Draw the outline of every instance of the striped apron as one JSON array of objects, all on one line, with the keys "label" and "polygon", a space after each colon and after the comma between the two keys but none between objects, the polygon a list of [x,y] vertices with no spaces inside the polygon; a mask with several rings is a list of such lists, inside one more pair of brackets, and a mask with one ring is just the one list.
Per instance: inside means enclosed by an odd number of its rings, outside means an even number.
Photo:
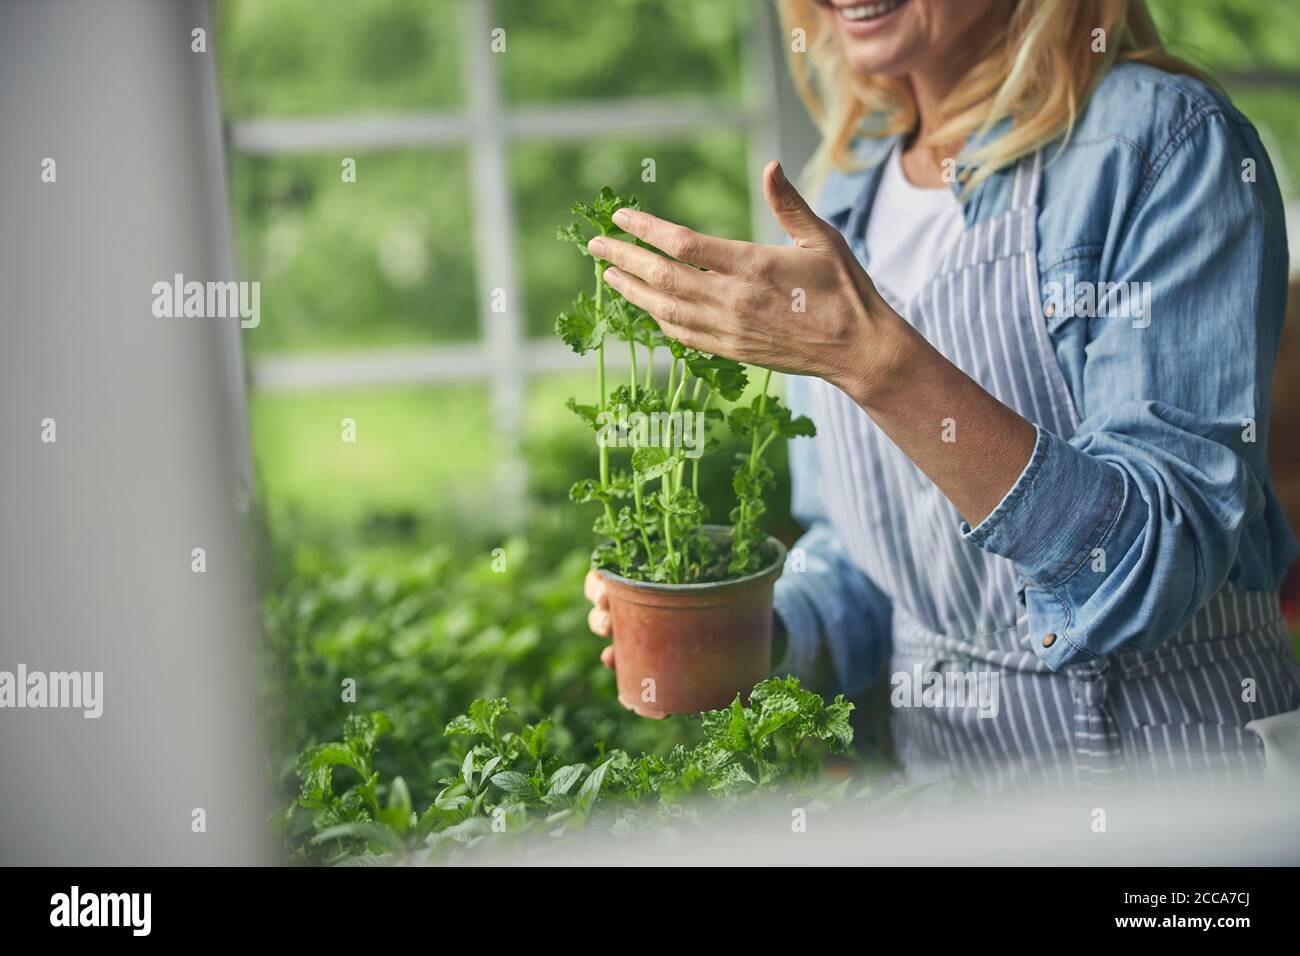
[{"label": "striped apron", "polygon": [[[1174,788],[1216,780],[1238,782],[1256,779],[1262,772],[1262,741],[1244,726],[1250,720],[1300,707],[1300,678],[1276,594],[1225,587],[1177,634],[1153,652],[1120,652],[1052,672],[1034,654],[1015,565],[962,539],[960,515],[948,500],[845,393],[819,379],[811,387],[826,512],[854,563],[892,599],[893,608],[891,683],[897,686],[891,724],[895,748],[909,781],[951,783],[964,779],[986,794],[1048,794],[1109,787],[1133,780]],[[1041,155],[1017,164],[1008,211],[967,228],[911,302],[890,304],[953,363],[1019,415],[1068,440],[1080,421],[1048,336],[1038,290],[1036,221]],[[857,257],[864,259],[864,210],[858,209],[844,231]],[[961,419],[961,409],[936,409],[936,433],[944,418]]]}]

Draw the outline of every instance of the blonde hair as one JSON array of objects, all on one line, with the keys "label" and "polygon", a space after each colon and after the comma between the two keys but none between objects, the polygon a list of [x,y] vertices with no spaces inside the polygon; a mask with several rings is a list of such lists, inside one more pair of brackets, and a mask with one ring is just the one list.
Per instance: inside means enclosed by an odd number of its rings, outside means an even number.
[{"label": "blonde hair", "polygon": [[[997,170],[1059,138],[1067,139],[1091,92],[1115,61],[1139,61],[1210,82],[1199,70],[1166,52],[1144,0],[1017,0],[1005,30],[980,52],[969,71],[942,105],[940,123],[921,145],[934,149],[937,163],[941,146],[961,142],[1009,117],[1012,123],[1008,133],[971,151],[964,174],[967,193]],[[851,143],[861,135],[881,137],[915,131],[919,116],[907,77],[856,76],[845,60],[831,17],[811,0],[777,0],[786,36],[799,27],[805,31],[807,53],[788,53],[794,83],[822,134],[822,142],[806,173],[811,184],[820,181],[831,168],[851,169]],[[1105,52],[1093,52],[1097,36],[1105,38]]]}]

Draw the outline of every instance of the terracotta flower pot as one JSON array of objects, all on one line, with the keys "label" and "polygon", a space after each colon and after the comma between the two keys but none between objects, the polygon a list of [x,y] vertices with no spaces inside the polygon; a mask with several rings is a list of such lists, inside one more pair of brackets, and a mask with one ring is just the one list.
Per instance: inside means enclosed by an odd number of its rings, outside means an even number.
[{"label": "terracotta flower pot", "polygon": [[[619,702],[639,715],[659,719],[671,714],[691,714],[728,706],[738,693],[745,695],[770,671],[773,586],[783,569],[786,551],[778,540],[767,538],[774,557],[766,567],[745,577],[723,582],[681,585],[636,581],[607,570],[599,571],[607,584]],[[705,526],[708,534],[725,539],[728,529],[718,526]]]}]

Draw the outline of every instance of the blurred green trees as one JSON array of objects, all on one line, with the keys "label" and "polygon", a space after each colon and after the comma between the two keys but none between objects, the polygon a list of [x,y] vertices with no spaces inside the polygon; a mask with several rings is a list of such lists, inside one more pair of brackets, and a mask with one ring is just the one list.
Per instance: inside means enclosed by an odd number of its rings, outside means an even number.
[{"label": "blurred green trees", "polygon": [[1166,43],[1171,51],[1213,72],[1229,71],[1243,73],[1266,70],[1300,71],[1300,5],[1292,3],[1261,3],[1254,0],[1148,0],[1148,5]]},{"label": "blurred green trees", "polygon": [[462,101],[460,0],[218,0],[217,8],[222,92],[228,114],[235,117],[345,114],[371,110],[455,109]]},{"label": "blurred green trees", "polygon": [[250,353],[414,344],[478,338],[467,168],[462,150],[406,150],[373,154],[349,153],[357,164],[357,181],[343,186],[338,156],[241,156],[234,159],[233,196],[237,209],[237,243],[249,274],[262,280],[264,314],[274,318],[244,341]]}]

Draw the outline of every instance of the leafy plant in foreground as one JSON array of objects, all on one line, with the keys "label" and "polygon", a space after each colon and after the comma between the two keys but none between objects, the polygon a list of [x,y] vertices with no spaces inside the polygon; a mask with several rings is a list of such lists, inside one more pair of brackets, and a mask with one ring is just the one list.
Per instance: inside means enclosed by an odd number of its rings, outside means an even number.
[{"label": "leafy plant in foreground", "polygon": [[[571,398],[567,405],[597,433],[599,477],[580,480],[571,488],[571,501],[601,505],[593,530],[608,541],[597,549],[596,564],[638,579],[676,583],[717,581],[759,570],[767,560],[760,520],[764,512],[763,494],[773,486],[772,470],[762,457],[774,439],[815,435],[813,423],[805,417],[794,418],[777,397],[768,394],[771,372],[765,369],[761,393],[747,406],[725,415],[715,402],[737,402],[749,384],[746,369],[738,362],[690,349],[664,335],[652,318],[603,282],[604,262],[592,256],[586,245],[593,234],[636,242],[612,221],[619,208],[639,208],[636,197],[620,197],[604,186],[593,203],[577,202],[571,209],[581,219],[559,229],[557,235],[593,261],[594,293],[581,292],[568,310],[556,318],[556,333],[576,354],[596,354],[596,400],[588,405]],[[735,435],[751,438],[750,452],[741,455],[732,472],[737,504],[731,513],[730,549],[726,554],[705,530],[706,510],[699,496],[700,458],[721,446],[711,428],[724,419]],[[627,382],[610,389],[606,374],[606,345],[624,341],[630,362]],[[666,387],[655,384],[655,356],[663,348],[669,356]],[[629,450],[625,468],[613,468],[611,446]],[[644,378],[637,360],[645,352]],[[692,430],[697,438],[692,446],[687,437]]]},{"label": "leafy plant in foreground", "polygon": [[[722,807],[781,786],[791,790],[811,785],[827,753],[841,753],[853,741],[849,718],[853,705],[840,697],[828,703],[790,677],[758,683],[745,707],[738,696],[729,708],[700,715],[704,740],[693,746],[679,745],[664,756],[600,750],[594,762],[566,762],[550,750],[550,720],[519,725],[506,698],[482,699],[448,723],[443,734],[459,742],[457,770],[447,775],[431,805],[417,814],[401,776],[383,788],[371,764],[378,738],[393,728],[383,712],[348,716],[342,741],[320,744],[303,752],[297,766],[302,788],[296,801],[281,814],[285,820],[301,810],[310,814],[316,834],[311,843],[331,862],[383,862],[410,854],[432,856],[476,846],[505,834],[543,832],[554,835],[596,824],[619,834],[664,817],[679,819],[701,800]],[[335,771],[351,772],[341,792]]]}]

